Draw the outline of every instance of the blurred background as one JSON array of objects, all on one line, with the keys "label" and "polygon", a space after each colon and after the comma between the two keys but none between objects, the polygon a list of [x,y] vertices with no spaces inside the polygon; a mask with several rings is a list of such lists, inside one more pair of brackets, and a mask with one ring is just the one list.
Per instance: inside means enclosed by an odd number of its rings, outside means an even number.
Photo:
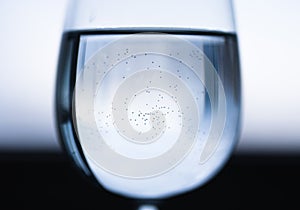
[{"label": "blurred background", "polygon": [[93,184],[82,176],[70,162],[61,148],[55,132],[54,109],[54,95],[56,70],[61,37],[63,29],[67,0],[0,0],[0,62],[1,66],[0,89],[0,206],[19,207],[26,209],[41,208],[45,205],[55,208],[61,206],[68,208],[76,208],[101,209],[101,205],[106,204],[112,208],[136,209],[142,204],[155,204],[160,209],[181,209],[185,207],[194,208],[206,207],[231,209],[250,208],[285,208],[297,205],[295,192],[300,186],[298,179],[300,175],[300,72],[299,61],[300,37],[300,2],[296,0],[273,0],[259,1],[233,0],[239,45],[242,79],[243,114],[241,137],[232,157],[221,172],[211,181],[203,187],[192,192],[163,201],[136,201],[111,194]]}]

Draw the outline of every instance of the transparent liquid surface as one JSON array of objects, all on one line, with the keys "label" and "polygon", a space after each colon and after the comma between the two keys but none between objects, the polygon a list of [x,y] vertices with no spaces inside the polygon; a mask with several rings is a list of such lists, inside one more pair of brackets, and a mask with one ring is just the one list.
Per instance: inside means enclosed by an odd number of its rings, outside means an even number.
[{"label": "transparent liquid surface", "polygon": [[200,186],[208,181],[222,168],[234,148],[239,132],[240,104],[240,81],[236,38],[234,34],[176,31],[159,32],[101,31],[80,31],[66,33],[63,38],[57,84],[57,117],[61,138],[67,150],[79,168],[106,189],[125,196],[140,198],[163,198],[185,192]]}]

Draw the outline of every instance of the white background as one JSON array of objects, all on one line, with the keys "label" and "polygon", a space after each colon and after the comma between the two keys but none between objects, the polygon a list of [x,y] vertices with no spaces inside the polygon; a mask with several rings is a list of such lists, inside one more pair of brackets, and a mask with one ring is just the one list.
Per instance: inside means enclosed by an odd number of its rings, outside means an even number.
[{"label": "white background", "polygon": [[[242,135],[236,151],[240,152],[300,152],[300,52],[300,1],[294,0],[264,0],[235,0],[234,5],[241,60],[243,91],[243,118]],[[0,149],[13,150],[35,149],[40,150],[56,150],[60,148],[55,133],[53,110],[54,104],[54,86],[58,55],[66,4],[66,0],[23,0],[0,0],[0,118]]]}]

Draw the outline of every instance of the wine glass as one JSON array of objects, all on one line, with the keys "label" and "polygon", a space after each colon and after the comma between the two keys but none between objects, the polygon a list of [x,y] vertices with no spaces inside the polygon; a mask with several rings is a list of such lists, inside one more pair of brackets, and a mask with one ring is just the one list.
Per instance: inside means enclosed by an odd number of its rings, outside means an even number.
[{"label": "wine glass", "polygon": [[202,1],[197,0],[177,1],[111,1],[80,0],[70,2],[61,47],[58,69],[56,91],[56,107],[58,132],[65,149],[78,167],[88,176],[109,191],[126,197],[140,199],[161,199],[187,192],[203,185],[220,171],[232,153],[239,137],[240,125],[241,90],[237,40],[234,25],[231,1],[225,0]]}]

